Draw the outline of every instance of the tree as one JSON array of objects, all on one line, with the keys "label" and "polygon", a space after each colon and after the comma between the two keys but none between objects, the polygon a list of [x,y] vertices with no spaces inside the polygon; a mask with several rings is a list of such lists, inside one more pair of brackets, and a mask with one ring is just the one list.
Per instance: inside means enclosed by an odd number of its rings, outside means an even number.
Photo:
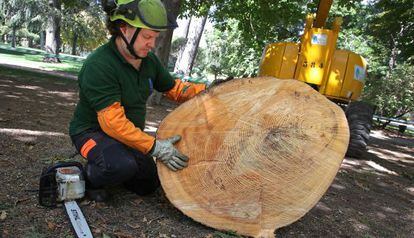
[{"label": "tree", "polygon": [[[47,17],[46,32],[46,50],[50,57],[44,58],[48,61],[59,62],[58,55],[60,51],[61,44],[69,45],[72,50],[71,54],[76,54],[76,49],[78,49],[91,51],[106,40],[106,31],[104,25],[104,14],[101,9],[99,1],[77,0],[47,0],[49,5],[49,13]],[[61,27],[65,28],[61,35]]]},{"label": "tree", "polygon": [[76,55],[77,51],[91,51],[106,41],[107,37],[105,23],[105,14],[102,10],[100,4],[93,2],[91,3],[86,0],[77,0],[65,5],[65,8],[62,12],[63,16],[62,21],[62,26],[64,30],[62,33],[62,42],[70,47],[72,55]]},{"label": "tree", "polygon": [[[223,31],[219,29],[214,29],[207,37],[207,45],[209,46],[206,50],[207,59],[206,70],[214,74],[216,78],[220,76],[225,77],[232,76],[236,77],[251,76],[256,74],[259,64],[261,51],[257,51],[243,43],[241,36],[241,31],[238,27],[238,20],[229,20],[228,24],[230,27]],[[199,65],[199,62],[195,63]]]},{"label": "tree", "polygon": [[168,63],[168,70],[173,71],[174,69],[175,64],[178,58],[186,43],[186,38],[182,37],[174,38],[171,44],[171,48]]},{"label": "tree", "polygon": [[370,87],[366,87],[365,98],[374,103],[377,107],[377,113],[387,117],[398,118],[410,113],[414,112],[414,66],[406,63],[403,63],[396,66],[392,73],[387,77],[383,77],[371,82]]},{"label": "tree", "polygon": [[174,69],[176,62],[178,58],[181,54],[185,47],[187,40],[191,23],[191,17],[183,19],[181,19],[183,23],[180,24],[182,25],[178,27],[183,27],[184,23],[184,29],[183,34],[178,36],[174,35],[176,37],[172,42],[169,59],[168,66],[169,70],[171,67],[171,71],[174,71]]},{"label": "tree", "polygon": [[49,13],[47,17],[46,30],[46,37],[45,46],[46,52],[50,54],[44,58],[44,61],[51,62],[60,62],[58,57],[60,49],[61,43],[60,33],[61,15],[61,0],[48,0],[49,9]]},{"label": "tree", "polygon": [[40,18],[39,16],[44,12],[44,7],[43,2],[39,2],[34,0],[0,0],[0,17],[2,24],[0,28],[1,35],[3,35],[3,40],[7,34],[11,34],[12,42],[12,47],[16,47],[17,41],[17,35],[31,39],[35,38],[35,33],[31,31],[32,25],[37,23]]},{"label": "tree", "polygon": [[186,42],[186,44],[183,50],[179,56],[175,65],[174,72],[179,72],[185,75],[191,75],[191,71],[197,54],[197,50],[200,42],[207,19],[207,14],[205,16],[193,19],[190,28]]},{"label": "tree", "polygon": [[391,74],[393,70],[397,65],[399,63],[409,60],[413,62],[414,49],[412,45],[414,41],[414,2],[410,0],[400,0],[396,1],[386,0],[380,0],[372,6],[373,15],[370,22],[370,29],[369,33],[374,36],[380,43],[388,48],[387,54],[388,62],[388,74]]},{"label": "tree", "polygon": [[[394,1],[380,0],[367,5],[362,14],[364,17],[359,19],[359,26],[353,28],[354,32],[361,28],[361,32],[357,38],[358,45],[358,38],[368,43],[364,56],[368,58],[369,68],[368,67],[369,76],[366,83],[363,99],[369,101],[378,107],[376,113],[383,116],[396,118],[402,117],[414,109],[413,99],[413,55],[414,51],[411,45],[414,40],[414,23],[413,11],[414,3],[411,1],[400,0],[396,2]],[[364,26],[360,27],[362,23]]]}]

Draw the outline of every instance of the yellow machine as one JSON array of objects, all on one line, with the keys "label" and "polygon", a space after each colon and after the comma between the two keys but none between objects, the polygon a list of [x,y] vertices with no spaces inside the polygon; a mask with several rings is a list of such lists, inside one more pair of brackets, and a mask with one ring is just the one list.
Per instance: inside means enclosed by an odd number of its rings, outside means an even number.
[{"label": "yellow machine", "polygon": [[359,99],[365,83],[367,63],[363,57],[348,50],[340,50],[336,49],[336,45],[342,22],[342,17],[336,17],[333,23],[331,29],[325,29],[325,23],[333,0],[320,0],[316,16],[312,13],[307,16],[304,32],[299,43],[284,42],[280,43],[274,43],[267,45],[263,53],[260,65],[259,76],[272,76],[281,79],[296,79],[305,82],[324,95],[333,101],[340,103],[344,107],[350,127],[351,133],[350,144],[347,155],[355,157],[360,157],[365,150],[369,137],[372,122],[373,108],[369,105],[362,102],[355,102]]}]

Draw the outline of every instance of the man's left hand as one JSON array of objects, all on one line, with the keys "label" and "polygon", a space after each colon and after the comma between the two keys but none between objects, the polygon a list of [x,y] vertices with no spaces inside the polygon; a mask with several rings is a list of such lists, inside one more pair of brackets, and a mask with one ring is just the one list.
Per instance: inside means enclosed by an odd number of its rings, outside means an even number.
[{"label": "man's left hand", "polygon": [[155,157],[159,160],[163,162],[167,167],[174,171],[180,170],[188,166],[188,162],[189,158],[177,150],[174,146],[174,144],[178,142],[181,138],[181,136],[177,135],[173,136],[164,140],[156,140],[155,143],[153,151],[151,155]]}]

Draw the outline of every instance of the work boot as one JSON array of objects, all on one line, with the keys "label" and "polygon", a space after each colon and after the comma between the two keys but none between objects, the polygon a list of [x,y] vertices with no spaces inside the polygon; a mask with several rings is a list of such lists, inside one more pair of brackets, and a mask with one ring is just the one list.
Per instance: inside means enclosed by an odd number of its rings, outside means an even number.
[{"label": "work boot", "polygon": [[86,171],[84,169],[83,174],[85,182],[85,194],[88,199],[92,201],[99,202],[105,202],[107,201],[109,197],[108,193],[105,188],[101,187],[96,187],[92,185],[88,178]]}]

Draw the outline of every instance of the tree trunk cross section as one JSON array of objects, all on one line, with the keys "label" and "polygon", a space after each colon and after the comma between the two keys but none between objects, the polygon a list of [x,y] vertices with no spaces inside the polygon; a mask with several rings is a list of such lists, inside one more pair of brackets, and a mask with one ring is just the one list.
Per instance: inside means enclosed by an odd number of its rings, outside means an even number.
[{"label": "tree trunk cross section", "polygon": [[217,229],[235,231],[240,234],[258,237],[274,237],[275,229],[291,224],[307,213],[320,199],[332,182],[344,157],[349,141],[349,131],[345,115],[340,108],[307,85],[297,80],[280,80],[269,77],[237,79],[225,83],[183,104],[167,116],[161,124],[157,134],[158,139],[178,134],[184,138],[176,145],[180,151],[189,156],[189,166],[182,171],[173,172],[161,163],[157,163],[158,171],[163,189],[171,203],[188,216],[199,222]]}]

